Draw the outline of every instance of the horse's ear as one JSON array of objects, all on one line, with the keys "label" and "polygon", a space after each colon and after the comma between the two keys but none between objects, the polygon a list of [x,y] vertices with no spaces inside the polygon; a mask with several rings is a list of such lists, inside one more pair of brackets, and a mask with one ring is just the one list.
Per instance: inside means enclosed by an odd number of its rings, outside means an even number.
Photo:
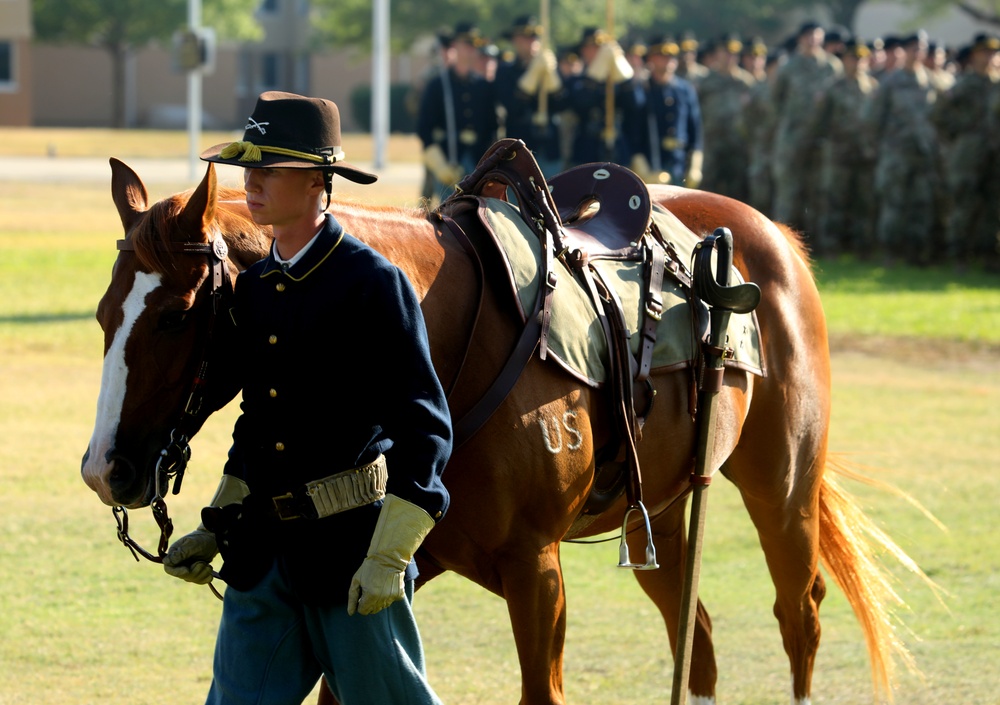
[{"label": "horse's ear", "polygon": [[140,215],[148,209],[148,196],[145,186],[137,174],[125,163],[111,156],[109,161],[112,169],[112,196],[126,233],[130,231]]},{"label": "horse's ear", "polygon": [[218,195],[217,188],[217,179],[213,163],[209,163],[205,177],[189,198],[180,217],[185,226],[184,230],[193,238],[196,232],[204,239],[215,216]]}]

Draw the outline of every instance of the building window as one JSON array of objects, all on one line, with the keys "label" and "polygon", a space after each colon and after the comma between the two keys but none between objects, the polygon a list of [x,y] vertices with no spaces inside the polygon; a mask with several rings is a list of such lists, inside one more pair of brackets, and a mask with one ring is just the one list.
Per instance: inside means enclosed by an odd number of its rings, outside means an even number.
[{"label": "building window", "polygon": [[281,57],[275,53],[268,53],[261,56],[260,77],[261,86],[265,90],[274,90],[278,88],[281,82]]},{"label": "building window", "polygon": [[5,92],[10,92],[16,90],[15,59],[15,47],[11,41],[0,40],[0,91]]}]

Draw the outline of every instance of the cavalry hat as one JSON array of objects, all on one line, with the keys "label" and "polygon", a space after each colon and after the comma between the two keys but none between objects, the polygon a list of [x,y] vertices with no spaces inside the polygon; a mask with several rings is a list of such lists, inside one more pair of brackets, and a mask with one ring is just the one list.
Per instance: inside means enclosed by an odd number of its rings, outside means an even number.
[{"label": "cavalry hat", "polygon": [[483,47],[489,43],[487,39],[473,23],[468,21],[463,21],[456,24],[454,32],[451,38],[451,43],[460,42],[465,42],[477,48]]},{"label": "cavalry hat", "polygon": [[289,168],[318,169],[334,173],[357,183],[368,184],[377,181],[377,176],[362,171],[342,161],[345,156],[342,150],[340,118],[336,104],[326,99],[306,97],[284,92],[273,91],[260,94],[253,112],[248,119],[242,141],[214,145],[201,154],[202,160],[250,168]]},{"label": "cavalry hat", "polygon": [[544,29],[535,16],[531,15],[523,15],[518,17],[513,21],[511,29],[504,33],[504,38],[509,39],[516,36],[522,36],[532,38],[537,38],[541,37]]},{"label": "cavalry hat", "polygon": [[662,35],[658,35],[651,38],[648,42],[647,56],[665,55],[666,56],[678,56],[681,50],[679,45],[673,38]]},{"label": "cavalry hat", "polygon": [[981,33],[976,35],[975,34],[971,47],[973,51],[983,50],[988,51],[995,51],[1000,50],[1000,39],[996,35],[985,33]]}]

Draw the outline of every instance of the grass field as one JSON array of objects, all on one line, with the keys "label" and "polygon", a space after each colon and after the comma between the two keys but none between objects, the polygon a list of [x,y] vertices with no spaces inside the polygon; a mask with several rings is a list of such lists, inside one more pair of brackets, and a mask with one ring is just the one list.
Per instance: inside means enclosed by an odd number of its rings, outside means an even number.
[{"label": "grass field", "polygon": [[[0,705],[130,704],[200,702],[207,690],[219,604],[209,592],[166,577],[157,566],[136,562],[115,540],[112,514],[79,479],[79,459],[89,438],[100,379],[102,337],[92,314],[108,280],[120,226],[105,183],[59,188],[5,181],[0,198],[0,440]],[[947,593],[943,606],[921,582],[898,570],[898,589],[909,608],[901,613],[901,635],[916,657],[924,677],[901,673],[897,703],[1000,703],[1000,675],[995,667],[1000,621],[996,608],[1000,577],[997,459],[1000,448],[1000,277],[903,268],[890,270],[846,260],[816,264],[833,340],[834,408],[831,448],[920,500],[948,529],[943,532],[908,502],[872,488],[849,485],[869,512]],[[635,704],[667,701],[672,665],[660,618],[627,573],[616,568],[617,545],[564,546],[569,612],[565,675],[568,700],[573,703]],[[788,702],[788,668],[771,608],[773,592],[753,529],[732,486],[719,481],[711,489],[701,594],[713,618],[720,674],[719,703],[749,705]],[[416,601],[432,681],[446,703],[491,705],[519,700],[518,669],[504,603],[468,582],[448,574],[426,586]],[[832,584],[822,610],[823,634],[814,680],[814,704],[871,702],[869,679],[861,633],[840,592]],[[179,533],[190,530],[216,484],[236,410],[231,406],[211,419],[194,444],[194,459],[182,494],[169,503]],[[147,512],[132,512],[133,533],[152,544],[155,530]],[[0,160],[13,141],[26,145],[29,135],[0,130]],[[143,133],[135,150],[163,149]],[[56,137],[43,133],[42,146]]]}]

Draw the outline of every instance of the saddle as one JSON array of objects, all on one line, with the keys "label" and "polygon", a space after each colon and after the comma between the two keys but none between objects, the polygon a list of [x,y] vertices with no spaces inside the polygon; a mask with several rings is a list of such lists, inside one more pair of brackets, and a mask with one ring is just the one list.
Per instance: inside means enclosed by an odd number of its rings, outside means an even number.
[{"label": "saddle", "polygon": [[[497,236],[478,216],[485,199],[514,200],[528,232],[535,233],[541,244],[540,286],[533,307],[524,306],[525,327],[504,369],[478,404],[463,417],[454,421],[456,445],[461,444],[479,429],[508,395],[535,350],[546,360],[553,293],[562,278],[570,275],[588,292],[607,341],[609,371],[606,386],[611,399],[614,439],[598,452],[597,487],[583,511],[594,515],[606,510],[625,490],[630,506],[641,505],[641,477],[636,446],[654,395],[649,378],[659,319],[664,308],[661,294],[664,275],[672,276],[682,285],[693,311],[704,310],[693,294],[691,275],[671,246],[660,237],[653,221],[651,200],[644,184],[632,171],[612,163],[587,164],[564,172],[546,181],[529,150],[521,140],[506,139],[496,142],[435,213],[462,241],[470,241],[469,232],[485,228],[493,242],[474,244],[483,264],[495,259],[484,247],[500,248]],[[611,260],[641,263],[644,269],[642,318],[639,331],[630,331],[612,282],[606,282],[594,262]],[[642,334],[638,355],[632,355],[629,342],[634,332]]]}]

